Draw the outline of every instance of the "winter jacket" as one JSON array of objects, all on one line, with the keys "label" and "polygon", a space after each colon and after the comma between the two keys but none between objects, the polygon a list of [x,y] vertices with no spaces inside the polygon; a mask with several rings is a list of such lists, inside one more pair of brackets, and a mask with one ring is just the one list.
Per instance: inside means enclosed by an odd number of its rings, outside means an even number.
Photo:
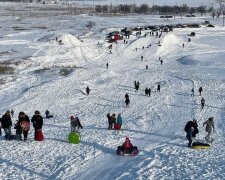
[{"label": "winter jacket", "polygon": [[121,127],[122,123],[122,118],[119,114],[118,116],[117,119],[117,125],[118,123]]},{"label": "winter jacket", "polygon": [[126,104],[129,104],[130,102],[129,98],[128,100],[127,98],[125,101]]},{"label": "winter jacket", "polygon": [[13,125],[12,124],[11,116],[10,115],[4,114],[2,117],[1,123],[3,130],[4,128],[8,128]]},{"label": "winter jacket", "polygon": [[129,142],[131,141],[126,141],[123,143],[123,147],[126,149],[132,148],[134,146]]},{"label": "winter jacket", "polygon": [[116,116],[114,115],[111,116],[112,123],[116,123]]},{"label": "winter jacket", "polygon": [[194,134],[198,134],[199,132],[197,123],[195,123],[192,121],[188,121],[186,125],[185,126],[184,130],[186,131],[184,132],[188,132],[188,131],[192,126],[194,128],[194,132],[193,130]]},{"label": "winter jacket", "polygon": [[34,129],[38,129],[36,130],[41,129],[42,129],[43,123],[43,117],[40,115],[34,115],[31,120],[31,121],[33,124]]},{"label": "winter jacket", "polygon": [[112,118],[109,113],[108,115],[107,113],[108,123],[111,124],[112,124]]},{"label": "winter jacket", "polygon": [[149,91],[146,87],[145,92],[146,96],[149,92]]},{"label": "winter jacket", "polygon": [[78,117],[77,117],[71,120],[71,127],[75,127],[73,128],[77,127],[82,129],[83,128]]},{"label": "winter jacket", "polygon": [[19,123],[21,126],[24,132],[25,131],[29,131],[29,127],[26,127],[24,130],[22,126],[23,126],[24,122],[28,122],[26,123],[30,124],[30,120],[28,116],[26,114],[24,117],[20,117],[19,115],[18,120],[19,118]]},{"label": "winter jacket", "polygon": [[215,121],[209,119],[203,123],[203,126],[206,125],[206,132],[212,132],[212,128],[215,129],[214,122]]},{"label": "winter jacket", "polygon": [[193,137],[193,131],[194,131],[191,126],[187,131],[186,138],[190,141],[192,141]]},{"label": "winter jacket", "polygon": [[22,129],[20,124],[18,123],[20,122],[17,122],[14,127],[15,130],[16,128],[16,134],[22,134]]}]

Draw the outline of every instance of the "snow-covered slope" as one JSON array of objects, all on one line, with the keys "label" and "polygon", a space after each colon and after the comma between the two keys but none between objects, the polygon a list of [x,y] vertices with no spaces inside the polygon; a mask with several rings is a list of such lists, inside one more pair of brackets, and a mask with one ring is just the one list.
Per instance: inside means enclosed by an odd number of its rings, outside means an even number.
[{"label": "snow-covered slope", "polygon": [[[10,32],[0,40],[1,49],[17,47],[17,51],[22,53],[28,49],[31,56],[17,65],[15,74],[16,80],[2,87],[0,91],[1,113],[8,109],[13,108],[16,115],[13,119],[14,123],[20,111],[24,111],[31,117],[36,109],[44,113],[47,108],[54,114],[54,119],[44,119],[43,131],[46,139],[42,142],[33,141],[34,130],[32,128],[27,142],[6,141],[1,136],[0,161],[0,179],[100,179],[104,180],[135,179],[224,179],[225,175],[225,140],[224,136],[225,94],[225,71],[224,48],[225,34],[224,27],[218,27],[211,29],[204,27],[197,29],[176,29],[172,32],[164,33],[160,39],[155,36],[138,36],[132,35],[125,45],[122,40],[113,45],[112,55],[107,48],[109,44],[103,41],[104,33],[97,28],[91,33],[83,36],[80,40],[67,29],[62,29],[58,32],[41,30],[22,33]],[[197,151],[186,147],[187,143],[183,129],[186,122],[194,118],[198,119],[200,132],[196,139],[203,141],[205,134],[202,122],[212,116],[215,118],[216,130],[213,136],[215,140],[211,148],[206,151]],[[81,143],[77,145],[69,144],[67,138],[70,128],[69,118],[71,114],[79,117],[84,128],[81,132]],[[132,143],[139,147],[139,155],[134,157],[120,157],[115,154],[116,147],[124,141],[126,136],[130,137]],[[107,130],[107,120],[106,116],[108,112],[122,115],[124,123],[122,131]],[[204,110],[200,109],[200,96],[191,97],[191,90],[194,86],[196,91],[201,85],[204,89],[203,96],[207,102]],[[131,102],[130,106],[126,107],[124,101],[125,92],[129,94]],[[143,90],[147,87],[152,88],[152,97],[146,97]],[[191,31],[196,31],[196,37],[193,37],[191,42],[187,43],[188,35]],[[135,80],[140,82],[140,92],[135,92],[133,86]],[[125,18],[121,19],[116,18],[114,23],[121,26],[119,22],[127,22]],[[85,89],[88,85],[91,89],[90,96],[85,96]],[[156,93],[156,87],[159,82],[162,88],[160,93]],[[56,36],[65,44],[60,45],[55,41]],[[164,60],[163,66],[158,60],[159,55]],[[158,46],[159,39],[163,46]],[[98,20],[99,26],[103,20]],[[109,68],[105,69],[108,61]],[[140,61],[143,54],[144,60]],[[144,69],[148,64],[148,70]],[[181,47],[184,42],[185,48]]]}]

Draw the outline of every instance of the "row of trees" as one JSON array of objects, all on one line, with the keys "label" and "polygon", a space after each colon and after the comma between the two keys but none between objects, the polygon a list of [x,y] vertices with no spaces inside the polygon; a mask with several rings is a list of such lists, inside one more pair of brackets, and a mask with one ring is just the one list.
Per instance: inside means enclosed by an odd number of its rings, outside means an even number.
[{"label": "row of trees", "polygon": [[109,5],[102,5],[104,6],[99,5],[95,6],[95,11],[98,13],[118,13],[127,14],[131,13],[146,14],[146,13],[153,14],[173,15],[177,15],[192,14],[197,13],[201,14],[201,16],[205,14],[206,13],[210,13],[213,17],[222,15],[222,14],[225,9],[223,4],[221,3],[219,3],[219,8],[215,9],[212,7],[201,6],[197,7],[189,7],[185,4],[184,4],[180,6],[176,5],[177,6],[168,6],[166,5],[162,6],[154,5],[151,7],[148,6],[148,4],[142,4],[139,6],[138,6],[134,4],[121,4],[117,6]]}]

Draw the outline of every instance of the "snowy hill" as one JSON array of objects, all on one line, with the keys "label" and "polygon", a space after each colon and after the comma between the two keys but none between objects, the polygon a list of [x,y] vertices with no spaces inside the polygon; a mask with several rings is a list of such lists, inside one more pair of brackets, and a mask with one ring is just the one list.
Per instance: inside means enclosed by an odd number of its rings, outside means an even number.
[{"label": "snowy hill", "polygon": [[[136,37],[136,31],[127,39],[128,43],[124,44],[122,40],[112,44],[112,55],[107,47],[111,44],[104,41],[107,32],[120,29],[125,26],[132,27],[136,26],[160,24],[172,24],[184,22],[203,22],[210,17],[186,18],[166,21],[154,16],[108,17],[104,18],[82,15],[74,17],[24,17],[19,20],[13,17],[0,18],[1,26],[0,31],[3,36],[0,40],[0,62],[6,63],[16,69],[13,74],[1,74],[0,109],[2,115],[8,109],[14,108],[15,112],[12,123],[16,123],[18,112],[23,111],[31,118],[35,110],[41,110],[42,116],[47,108],[54,114],[54,119],[44,119],[43,131],[46,139],[42,142],[33,141],[34,130],[31,128],[27,141],[6,141],[2,135],[0,139],[1,144],[0,153],[0,179],[72,179],[89,180],[168,179],[225,179],[225,136],[224,132],[225,98],[225,52],[224,48],[225,34],[225,28],[220,26],[218,21],[215,28],[210,28],[203,25],[199,28],[177,28],[168,33],[163,32],[161,38],[149,35],[143,36],[150,30],[142,31],[142,35]],[[187,147],[186,135],[183,129],[187,121],[197,118],[200,132],[195,139],[203,141],[206,134],[205,129],[201,124],[210,117],[214,117],[216,126],[213,135],[215,140],[208,150],[195,150]],[[84,128],[80,130],[81,136],[81,143],[77,145],[67,143],[70,130],[69,116],[78,116]],[[123,143],[126,136],[130,137],[132,143],[139,147],[139,154],[133,157],[116,155],[116,148]],[[121,113],[123,118],[123,125],[121,131],[107,130],[108,125],[106,115],[108,113]],[[97,23],[88,34],[84,24],[91,20]],[[129,94],[131,102],[129,107],[125,107],[124,98],[125,93]],[[134,81],[140,81],[140,92],[134,92]],[[145,87],[152,88],[151,97],[144,96]],[[203,96],[206,101],[205,107],[201,110],[200,101]],[[191,42],[187,42],[190,32],[196,32],[196,36],[191,38]],[[203,86],[203,95],[199,96],[196,89]],[[88,85],[91,89],[89,97],[85,93],[85,89]],[[15,30],[15,23],[26,30]],[[191,90],[194,86],[196,92],[195,96],[191,97]],[[161,92],[156,92],[157,83],[161,85]],[[36,23],[47,28],[37,28]],[[158,61],[160,56],[163,60],[163,65]],[[61,45],[55,40],[63,40]],[[109,69],[105,67],[109,62]]]}]

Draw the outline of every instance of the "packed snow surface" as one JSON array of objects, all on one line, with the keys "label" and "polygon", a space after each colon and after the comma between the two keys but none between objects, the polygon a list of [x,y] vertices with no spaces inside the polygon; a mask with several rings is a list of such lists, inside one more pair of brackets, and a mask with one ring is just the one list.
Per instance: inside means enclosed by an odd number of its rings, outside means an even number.
[{"label": "packed snow surface", "polygon": [[[45,19],[38,17],[24,17],[19,20],[13,17],[1,18],[0,62],[5,63],[15,68],[14,74],[0,74],[1,82],[0,97],[1,105],[0,109],[2,114],[8,109],[14,108],[15,112],[13,123],[17,120],[18,112],[23,111],[31,118],[35,110],[40,110],[43,115],[47,109],[54,115],[54,119],[44,119],[43,132],[46,139],[42,142],[33,141],[34,128],[31,128],[27,142],[19,141],[5,141],[1,135],[0,162],[0,179],[72,179],[91,180],[166,179],[224,179],[225,175],[225,53],[224,45],[225,39],[225,28],[220,26],[213,28],[209,27],[176,29],[168,33],[163,32],[161,38],[149,35],[143,36],[150,30],[142,31],[142,35],[136,37],[136,31],[127,39],[128,43],[124,44],[122,40],[112,44],[112,55],[108,49],[109,43],[104,41],[107,32],[119,29],[119,27],[155,24],[187,22],[204,22],[205,18],[196,18],[192,20],[186,18],[167,21],[151,16],[125,17],[93,17],[85,15],[81,15],[77,17],[50,17]],[[215,131],[213,135],[215,140],[208,150],[195,150],[188,148],[184,130],[185,122],[197,118],[200,132],[197,136],[197,140],[203,141],[206,134],[202,123],[212,116],[215,120]],[[81,136],[81,143],[77,145],[68,143],[68,135],[70,131],[70,123],[69,119],[70,115],[78,116],[84,128],[80,130]],[[139,155],[132,157],[128,156],[122,157],[115,154],[117,146],[121,145],[126,136],[130,137],[131,142],[139,148]],[[123,125],[121,131],[107,130],[108,125],[106,115],[108,113],[121,113],[123,118]],[[97,25],[89,31],[84,26],[90,20],[95,21]],[[124,98],[125,93],[129,94],[131,102],[129,107],[125,107]],[[146,87],[153,89],[151,97],[144,96],[144,91]],[[140,82],[140,90],[136,93],[133,85],[135,80]],[[203,96],[206,101],[206,106],[201,111],[200,100]],[[197,90],[200,86],[204,87],[202,97],[198,95]],[[196,36],[188,43],[189,34],[196,31]],[[89,97],[84,91],[88,85],[91,89]],[[15,24],[28,30],[14,30]],[[191,90],[194,86],[196,95],[191,98]],[[156,92],[157,83],[161,85],[161,92]],[[34,23],[47,28],[34,27]],[[159,57],[164,60],[160,66]],[[61,45],[55,40],[63,40]],[[105,69],[108,62],[109,68]],[[148,64],[148,70],[144,69]]]}]

